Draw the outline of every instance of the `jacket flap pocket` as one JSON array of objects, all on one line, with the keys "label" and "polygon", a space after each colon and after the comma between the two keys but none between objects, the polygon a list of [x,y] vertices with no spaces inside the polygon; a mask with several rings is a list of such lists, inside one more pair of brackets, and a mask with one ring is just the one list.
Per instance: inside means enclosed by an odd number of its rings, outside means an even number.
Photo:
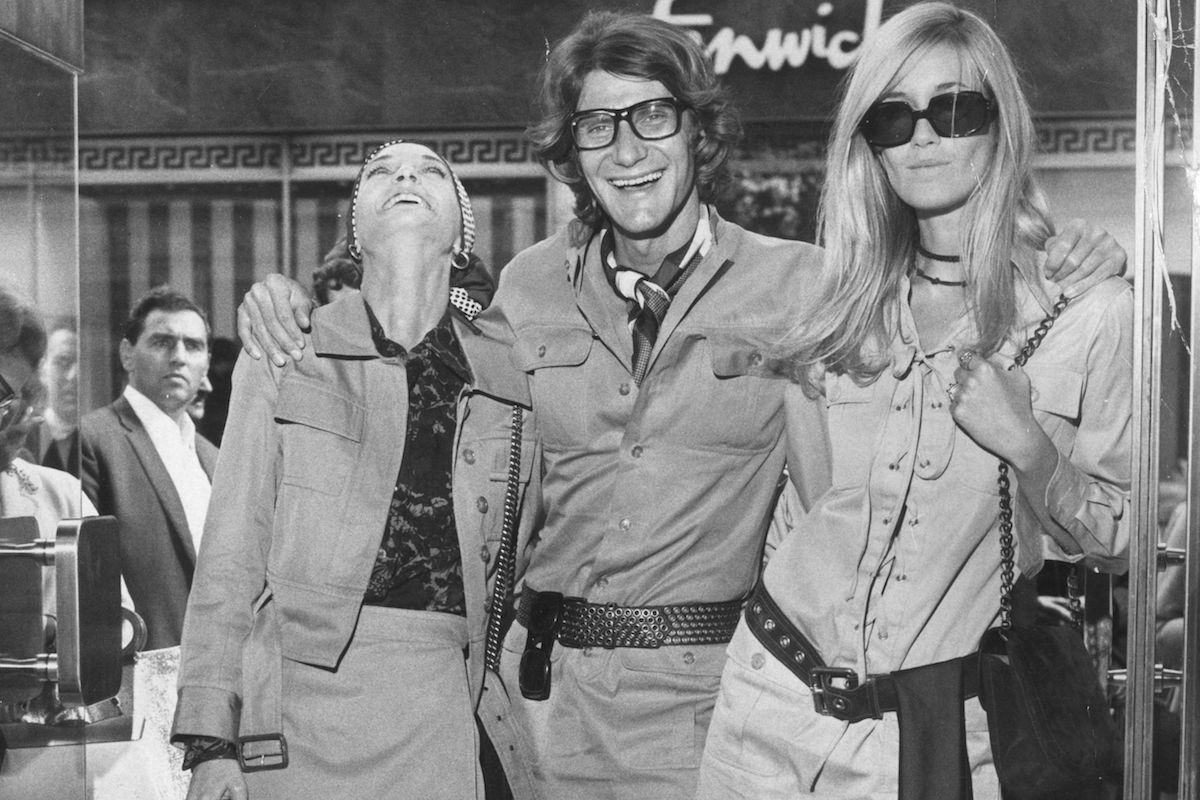
[{"label": "jacket flap pocket", "polygon": [[302,378],[290,376],[281,383],[275,411],[275,421],[285,424],[298,424],[328,432],[355,442],[361,442],[365,425],[365,408],[346,394],[335,390],[325,384]]},{"label": "jacket flap pocket", "polygon": [[519,369],[528,372],[547,367],[579,365],[585,361],[593,344],[593,335],[590,329],[577,327],[544,325],[525,328],[518,332],[512,355],[514,363]]},{"label": "jacket flap pocket", "polygon": [[1083,375],[1062,365],[1034,363],[1026,365],[1025,370],[1032,384],[1032,405],[1035,410],[1046,412],[1068,419],[1076,419],[1080,413],[1083,385]]},{"label": "jacket flap pocket", "polygon": [[782,334],[781,330],[756,330],[738,331],[710,331],[706,335],[711,353],[713,374],[720,378],[743,376],[787,378],[787,362],[773,354],[773,346]]}]

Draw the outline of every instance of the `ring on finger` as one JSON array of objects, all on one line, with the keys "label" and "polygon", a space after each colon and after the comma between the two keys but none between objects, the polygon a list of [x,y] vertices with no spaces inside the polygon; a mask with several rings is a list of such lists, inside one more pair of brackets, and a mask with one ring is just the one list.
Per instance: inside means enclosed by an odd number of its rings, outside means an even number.
[{"label": "ring on finger", "polygon": [[960,387],[957,382],[951,382],[946,389],[946,393],[949,400],[952,404],[956,402]]},{"label": "ring on finger", "polygon": [[972,361],[977,355],[975,351],[971,349],[964,349],[958,353],[957,359],[961,367],[965,369],[970,369]]}]

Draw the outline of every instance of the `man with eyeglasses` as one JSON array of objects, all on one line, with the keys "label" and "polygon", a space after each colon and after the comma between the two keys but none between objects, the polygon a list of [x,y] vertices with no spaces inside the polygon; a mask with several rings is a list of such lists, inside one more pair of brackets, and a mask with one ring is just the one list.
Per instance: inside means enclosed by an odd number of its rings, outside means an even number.
[{"label": "man with eyeglasses", "polygon": [[[545,168],[574,190],[577,222],[519,255],[504,269],[495,303],[478,320],[482,334],[511,343],[511,363],[529,382],[541,455],[540,513],[527,514],[518,556],[524,570],[498,682],[489,686],[479,712],[519,798],[690,798],[724,662],[724,650],[760,569],[766,530],[785,460],[801,499],[811,503],[830,483],[823,404],[805,401],[772,353],[772,345],[804,316],[820,279],[821,253],[815,246],[760,237],[722,219],[712,205],[741,128],[700,48],[687,32],[647,16],[592,12],[549,54],[539,82],[542,118],[528,133]],[[299,357],[297,322],[306,326],[308,302],[297,285],[275,278],[254,288],[239,312],[239,330],[252,356]],[[1079,249],[1103,262],[1111,239],[1092,233]],[[789,416],[783,410],[788,394],[797,399]]]}]

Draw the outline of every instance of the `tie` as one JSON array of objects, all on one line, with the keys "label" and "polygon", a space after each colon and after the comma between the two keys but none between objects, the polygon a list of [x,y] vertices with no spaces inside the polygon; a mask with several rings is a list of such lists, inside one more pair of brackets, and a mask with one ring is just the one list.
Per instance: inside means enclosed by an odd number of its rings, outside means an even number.
[{"label": "tie", "polygon": [[[640,386],[648,370],[651,353],[654,347],[661,324],[667,313],[672,299],[702,259],[704,248],[699,248],[686,265],[669,278],[666,289],[635,271],[617,267],[613,280],[618,292],[636,302],[639,308],[633,319],[632,331],[633,345],[633,376],[635,384]],[[629,282],[631,277],[636,277],[631,296],[626,295]]]},{"label": "tie", "polygon": [[671,296],[663,289],[648,279],[642,278],[635,284],[635,291],[639,299],[640,310],[633,323],[633,377],[636,385],[640,385],[648,369],[650,358],[657,336],[660,325],[670,306]]}]

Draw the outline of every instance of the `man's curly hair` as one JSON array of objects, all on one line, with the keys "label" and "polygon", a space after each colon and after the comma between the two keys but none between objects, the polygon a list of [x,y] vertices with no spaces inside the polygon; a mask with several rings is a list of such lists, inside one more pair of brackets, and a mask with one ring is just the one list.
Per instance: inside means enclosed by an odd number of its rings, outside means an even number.
[{"label": "man's curly hair", "polygon": [[686,103],[695,116],[699,133],[694,144],[698,190],[701,201],[712,201],[728,177],[726,160],[742,133],[740,121],[699,44],[684,29],[647,15],[604,11],[589,13],[566,38],[553,47],[538,77],[538,104],[541,120],[526,130],[538,159],[554,177],[571,187],[575,197],[575,215],[585,224],[594,229],[605,220],[605,214],[583,176],[569,126],[569,117],[576,111],[585,78],[594,71],[661,82],[674,97]]}]

